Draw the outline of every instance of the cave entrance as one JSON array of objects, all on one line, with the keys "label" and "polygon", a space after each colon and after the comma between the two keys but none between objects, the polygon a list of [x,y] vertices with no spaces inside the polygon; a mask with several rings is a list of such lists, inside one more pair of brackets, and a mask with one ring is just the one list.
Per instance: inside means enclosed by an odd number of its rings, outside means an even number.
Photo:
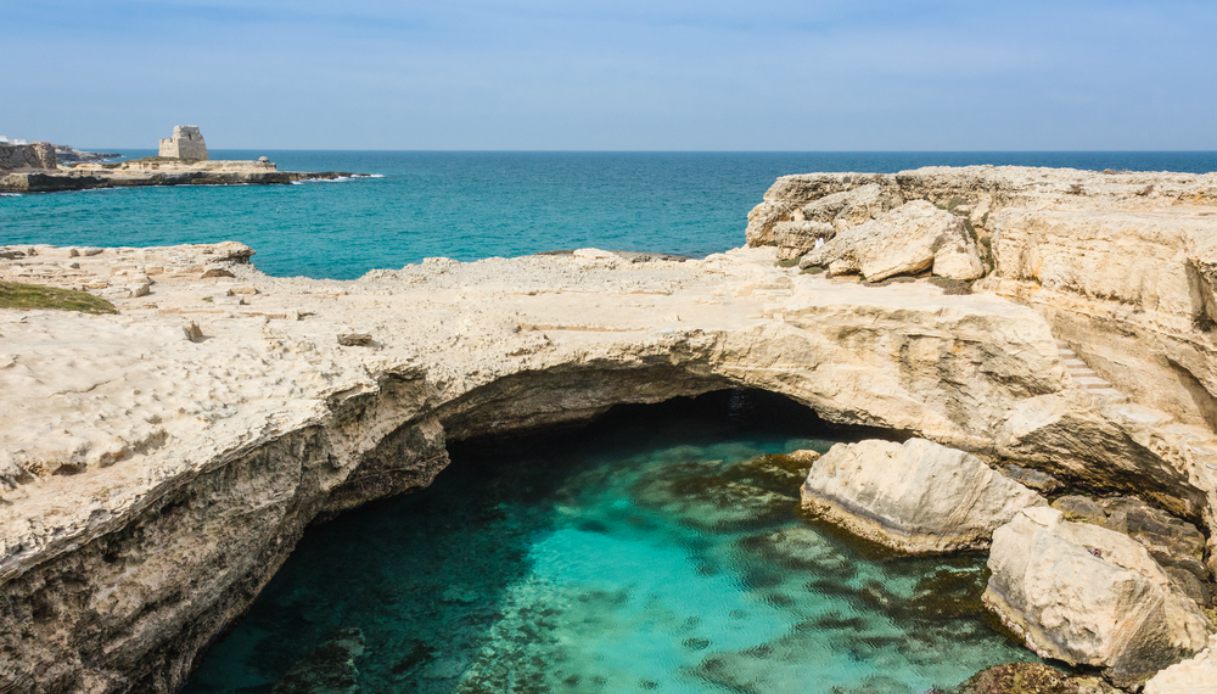
[{"label": "cave entrance", "polygon": [[797,493],[806,469],[784,453],[874,434],[831,426],[794,401],[763,392],[730,390],[654,405],[616,407],[590,423],[523,435],[472,440],[451,447],[452,462],[427,489],[371,504],[311,529],[241,622],[206,653],[187,691],[298,691],[358,684],[366,691],[465,692],[538,691],[829,691],[834,688],[897,691],[950,687],[988,665],[1032,657],[991,628],[979,603],[984,576],[980,557],[929,559],[901,557],[853,540],[802,516]]}]

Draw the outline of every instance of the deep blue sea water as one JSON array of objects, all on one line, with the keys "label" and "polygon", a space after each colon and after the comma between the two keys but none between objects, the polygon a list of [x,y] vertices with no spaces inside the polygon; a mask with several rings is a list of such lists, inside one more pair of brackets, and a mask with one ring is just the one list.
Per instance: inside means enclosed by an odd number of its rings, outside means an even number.
[{"label": "deep blue sea water", "polygon": [[[380,174],[384,178],[270,187],[167,187],[0,197],[0,244],[41,243],[109,246],[241,241],[257,249],[256,264],[271,275],[354,278],[373,268],[396,268],[432,255],[464,260],[594,246],[608,249],[657,251],[699,256],[742,245],[746,214],[778,175],[814,171],[890,172],[924,165],[1007,164],[1198,172],[1217,170],[1217,152],[1169,153],[534,153],[319,151],[217,151],[214,158],[252,158],[264,153],[288,170],[342,170]],[[127,156],[145,156],[151,151],[127,151]]]},{"label": "deep blue sea water", "polygon": [[[909,559],[851,539],[801,515],[797,492],[806,468],[771,454],[809,447],[823,451],[848,432],[828,432],[799,406],[778,407],[738,394],[717,394],[696,400],[619,410],[586,430],[453,450],[453,461],[430,488],[356,510],[311,530],[237,627],[207,651],[188,692],[289,691],[306,681],[350,682],[366,692],[471,693],[533,692],[914,693],[954,686],[981,668],[1035,656],[994,630],[978,599],[985,580],[982,557]],[[365,650],[357,655],[339,645],[359,640]]]}]

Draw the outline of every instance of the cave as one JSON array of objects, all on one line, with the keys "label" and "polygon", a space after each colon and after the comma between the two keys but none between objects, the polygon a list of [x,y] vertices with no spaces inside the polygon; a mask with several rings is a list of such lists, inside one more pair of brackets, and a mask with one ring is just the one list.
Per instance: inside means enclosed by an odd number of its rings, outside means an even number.
[{"label": "cave", "polygon": [[381,499],[314,523],[247,612],[200,656],[185,691],[314,691],[360,685],[365,691],[468,692],[527,691],[791,691],[814,687],[921,691],[954,685],[992,664],[1034,658],[987,619],[979,598],[986,579],[980,555],[926,559],[901,556],[842,533],[801,513],[798,488],[807,466],[785,453],[798,449],[826,450],[835,442],[877,437],[900,438],[900,433],[834,425],[793,400],[764,391],[728,389],[651,404],[614,406],[588,419],[448,441],[449,462],[427,487]]}]

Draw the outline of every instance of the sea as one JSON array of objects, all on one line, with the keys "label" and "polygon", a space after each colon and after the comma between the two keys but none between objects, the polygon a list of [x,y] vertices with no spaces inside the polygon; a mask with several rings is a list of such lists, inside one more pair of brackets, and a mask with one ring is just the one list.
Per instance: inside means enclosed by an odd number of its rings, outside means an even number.
[{"label": "sea", "polygon": [[[376,177],[283,186],[153,187],[0,197],[0,245],[26,243],[104,246],[140,246],[237,240],[254,247],[257,267],[272,275],[353,279],[372,269],[397,268],[435,255],[463,260],[590,247],[701,256],[742,245],[747,213],[778,175],[817,171],[891,172],[928,165],[1008,164],[1127,170],[1217,171],[1217,152],[875,152],[741,153],[300,151],[214,150],[212,158],[249,159],[266,154],[284,170],[336,170],[371,174]],[[129,157],[148,156],[152,150],[117,150]]]}]

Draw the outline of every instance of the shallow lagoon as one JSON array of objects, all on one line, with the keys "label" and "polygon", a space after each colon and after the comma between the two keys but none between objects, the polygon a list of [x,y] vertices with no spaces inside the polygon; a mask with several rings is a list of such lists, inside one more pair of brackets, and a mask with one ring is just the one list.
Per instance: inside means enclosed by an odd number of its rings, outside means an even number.
[{"label": "shallow lagoon", "polygon": [[262,691],[324,674],[331,686],[354,681],[365,691],[470,692],[534,691],[643,692],[918,692],[955,685],[990,664],[1034,657],[995,630],[978,603],[984,579],[981,558],[934,560],[902,558],[846,537],[801,516],[796,498],[802,471],[778,453],[809,446],[823,451],[846,432],[831,433],[803,410],[735,393],[647,408],[626,408],[576,432],[461,447],[453,451],[453,464],[425,491],[377,503],[312,529],[242,621],[208,651],[188,691]]}]

